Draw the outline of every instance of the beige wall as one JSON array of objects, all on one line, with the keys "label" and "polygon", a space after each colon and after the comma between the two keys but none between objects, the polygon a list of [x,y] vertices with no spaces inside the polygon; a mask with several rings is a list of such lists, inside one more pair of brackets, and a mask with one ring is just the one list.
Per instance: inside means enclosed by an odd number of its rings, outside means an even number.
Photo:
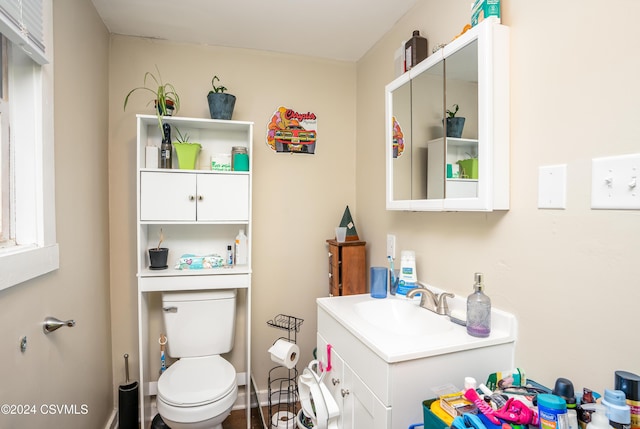
[{"label": "beige wall", "polygon": [[[511,210],[493,213],[410,213],[385,211],[384,176],[384,85],[393,79],[393,54],[402,41],[418,28],[428,38],[430,46],[449,40],[468,20],[468,0],[445,2],[422,0],[357,65],[357,202],[360,228],[369,242],[370,264],[384,264],[386,232],[397,234],[397,248],[416,250],[418,278],[462,296],[470,294],[475,270],[486,273],[486,290],[495,306],[517,314],[520,328],[515,362],[532,378],[551,386],[557,377],[569,377],[579,389],[587,386],[601,391],[613,386],[613,371],[622,368],[640,374],[638,330],[640,235],[640,211],[598,211],[590,209],[591,158],[639,152],[640,121],[635,120],[640,90],[637,80],[639,31],[633,20],[640,12],[640,3],[629,0],[609,1],[605,10],[599,1],[502,1],[503,23],[511,27]],[[538,166],[567,164],[567,210],[537,210]]]},{"label": "beige wall", "polygon": [[[114,407],[109,320],[109,243],[108,230],[107,107],[103,101],[108,98],[107,71],[109,35],[89,1],[55,0],[53,4],[54,20],[54,45],[49,47],[54,53],[55,131],[55,163],[57,238],[60,249],[60,269],[51,273],[0,292],[0,354],[2,358],[0,369],[0,404],[35,404],[36,414],[27,416],[0,415],[0,426],[8,428],[29,428],[58,427],[83,429],[103,427]],[[76,320],[76,327],[64,328],[45,336],[42,330],[42,321],[48,316]],[[69,406],[80,414],[44,415],[39,408],[51,404]],[[27,351],[20,353],[19,339],[27,335]],[[87,413],[83,414],[82,404],[87,406]]]},{"label": "beige wall", "polygon": [[[255,122],[253,149],[253,302],[252,321],[253,373],[259,388],[266,389],[268,370],[274,365],[268,358],[267,350],[275,340],[286,333],[269,327],[266,322],[281,312],[305,319],[298,337],[304,363],[312,358],[316,327],[315,298],[328,293],[326,239],[333,237],[333,229],[339,222],[346,205],[350,205],[355,216],[355,64],[247,50],[181,44],[113,35],[111,39],[110,60],[110,130],[109,145],[113,357],[116,370],[123,352],[137,348],[135,253],[135,163],[136,113],[153,113],[142,96],[134,96],[124,113],[123,100],[129,89],[141,85],[145,71],[152,71],[157,63],[164,80],[173,83],[181,96],[180,116],[208,118],[207,94],[213,74],[219,76],[223,84],[237,99],[233,119]],[[267,145],[265,139],[267,124],[279,104],[304,112],[313,111],[318,117],[318,141],[315,155],[275,154]],[[244,370],[241,348],[244,337],[239,331],[231,360]],[[152,356],[158,356],[156,337],[151,340]],[[161,326],[155,326],[152,335],[160,332]],[[131,361],[137,365],[137,356]]]}]

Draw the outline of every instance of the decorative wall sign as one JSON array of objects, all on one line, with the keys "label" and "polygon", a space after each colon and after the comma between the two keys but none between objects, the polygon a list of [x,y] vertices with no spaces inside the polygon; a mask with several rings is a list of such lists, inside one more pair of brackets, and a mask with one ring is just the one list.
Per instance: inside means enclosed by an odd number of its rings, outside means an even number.
[{"label": "decorative wall sign", "polygon": [[393,158],[397,158],[401,156],[404,151],[404,141],[402,129],[395,117],[392,117],[392,125],[393,147]]},{"label": "decorative wall sign", "polygon": [[316,145],[317,135],[317,119],[315,114],[311,112],[301,113],[286,107],[280,106],[274,113],[267,127],[266,141],[270,148],[275,151],[281,153],[301,153],[314,154]]}]

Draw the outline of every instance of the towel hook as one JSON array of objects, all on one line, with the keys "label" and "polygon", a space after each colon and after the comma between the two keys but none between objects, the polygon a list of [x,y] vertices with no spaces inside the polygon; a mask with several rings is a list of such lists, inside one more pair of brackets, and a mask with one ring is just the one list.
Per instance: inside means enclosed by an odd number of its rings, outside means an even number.
[{"label": "towel hook", "polygon": [[51,333],[52,332],[63,326],[74,327],[76,323],[75,321],[71,319],[66,321],[62,321],[56,318],[50,316],[44,319],[43,330],[45,334]]}]

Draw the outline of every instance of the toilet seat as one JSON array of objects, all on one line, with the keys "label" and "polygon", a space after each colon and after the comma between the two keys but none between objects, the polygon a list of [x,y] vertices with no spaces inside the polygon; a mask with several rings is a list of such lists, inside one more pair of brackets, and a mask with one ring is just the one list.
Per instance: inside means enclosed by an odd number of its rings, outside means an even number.
[{"label": "toilet seat", "polygon": [[175,407],[196,407],[210,404],[225,398],[237,389],[236,372],[233,366],[220,355],[191,358],[182,358],[169,367],[160,377],[158,381],[157,392],[158,398],[166,404]]}]

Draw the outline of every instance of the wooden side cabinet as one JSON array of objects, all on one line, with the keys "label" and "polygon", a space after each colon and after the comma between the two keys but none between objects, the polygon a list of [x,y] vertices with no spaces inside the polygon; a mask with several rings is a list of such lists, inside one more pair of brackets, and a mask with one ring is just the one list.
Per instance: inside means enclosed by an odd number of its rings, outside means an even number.
[{"label": "wooden side cabinet", "polygon": [[329,290],[330,296],[340,296],[366,293],[367,289],[366,284],[366,253],[365,248],[366,242],[362,241],[348,241],[340,243],[333,239],[327,240],[329,251],[328,255],[329,259]]}]

